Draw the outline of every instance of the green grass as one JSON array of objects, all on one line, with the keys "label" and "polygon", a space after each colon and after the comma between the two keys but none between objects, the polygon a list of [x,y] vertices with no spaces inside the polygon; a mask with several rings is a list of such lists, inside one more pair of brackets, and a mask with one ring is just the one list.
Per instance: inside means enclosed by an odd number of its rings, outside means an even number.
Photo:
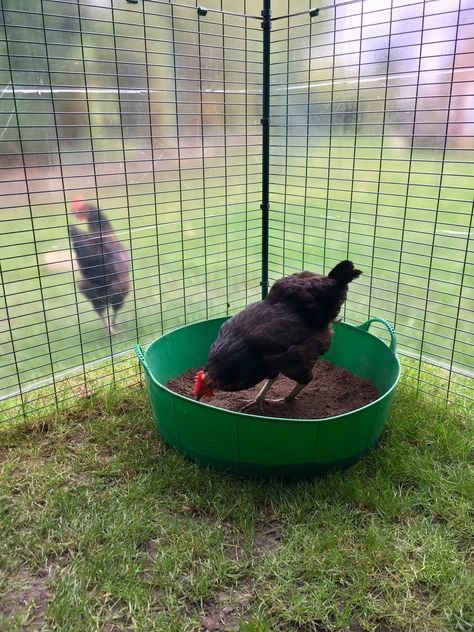
[{"label": "green grass", "polygon": [[381,444],[348,471],[293,484],[239,479],[198,466],[165,445],[154,428],[146,393],[135,386],[82,398],[68,410],[3,429],[0,444],[0,627],[7,632],[26,629],[61,630],[157,630],[161,631],[238,630],[250,632],[367,630],[390,631],[472,630],[474,615],[472,499],[474,491],[473,426],[469,417],[454,406],[446,412],[404,385],[399,388]]}]

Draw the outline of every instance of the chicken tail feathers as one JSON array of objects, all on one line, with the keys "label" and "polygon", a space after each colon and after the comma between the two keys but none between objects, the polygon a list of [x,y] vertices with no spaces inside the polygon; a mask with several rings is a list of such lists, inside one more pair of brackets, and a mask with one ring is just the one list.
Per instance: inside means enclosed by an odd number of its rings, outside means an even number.
[{"label": "chicken tail feathers", "polygon": [[362,271],[354,268],[354,264],[348,260],[344,260],[338,264],[329,272],[328,277],[332,279],[338,283],[338,285],[345,285],[349,283],[353,280],[361,275]]}]

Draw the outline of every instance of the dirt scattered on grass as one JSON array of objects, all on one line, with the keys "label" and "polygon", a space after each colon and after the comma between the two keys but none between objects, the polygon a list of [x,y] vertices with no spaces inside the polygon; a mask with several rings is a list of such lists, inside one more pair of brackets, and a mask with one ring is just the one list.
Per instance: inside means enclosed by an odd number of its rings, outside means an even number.
[{"label": "dirt scattered on grass", "polygon": [[239,538],[233,538],[225,542],[223,546],[223,551],[226,557],[232,561],[237,562],[244,556],[245,552],[242,546]]},{"label": "dirt scattered on grass", "polygon": [[[367,628],[356,622],[356,623],[351,624],[347,630],[347,632],[366,632]],[[400,628],[390,628],[383,625],[374,628],[374,632],[403,632]]]},{"label": "dirt scattered on grass", "polygon": [[202,617],[201,622],[204,630],[215,631],[229,629],[223,626],[227,626],[221,612],[212,610]]},{"label": "dirt scattered on grass", "polygon": [[35,632],[44,628],[45,620],[45,610],[51,595],[47,585],[48,575],[33,575],[27,568],[22,568],[12,579],[13,587],[6,591],[0,598],[0,614],[10,617],[28,610],[30,611],[28,622],[21,628],[27,632]]},{"label": "dirt scattered on grass", "polygon": [[[335,627],[326,625],[326,624],[319,620],[305,622],[291,621],[282,622],[278,628],[279,631],[284,632],[334,632]],[[371,627],[370,629],[374,629],[374,632],[404,632],[399,628],[389,627],[376,621],[376,628]],[[359,622],[354,622],[346,628],[347,632],[364,632],[369,628],[363,627]]]},{"label": "dirt scattered on grass", "polygon": [[64,442],[70,445],[76,445],[84,443],[86,439],[86,432],[83,425],[78,425],[65,435],[63,439]]},{"label": "dirt scattered on grass", "polygon": [[444,516],[439,514],[434,514],[430,519],[431,524],[438,524],[445,525],[449,523],[449,519]]},{"label": "dirt scattered on grass", "polygon": [[[317,363],[313,371],[313,381],[291,402],[273,404],[269,402],[264,405],[264,415],[270,417],[309,419],[318,419],[340,415],[364,406],[378,398],[380,394],[371,380],[358,377],[345,368],[337,366],[326,360]],[[232,392],[216,391],[212,397],[203,401],[211,405],[233,411],[239,411],[242,406],[256,396],[264,381],[252,388],[244,391]],[[193,399],[194,378],[197,369],[193,368],[186,371],[181,375],[168,381],[167,387],[179,394]],[[270,399],[285,397],[293,388],[296,383],[281,375],[267,394]],[[256,415],[262,415],[256,405],[244,412]]]},{"label": "dirt scattered on grass", "polygon": [[151,584],[152,580],[152,568],[154,560],[158,557],[159,551],[158,543],[153,538],[145,541],[138,546],[138,558],[142,562],[142,566],[139,572],[141,579],[146,583]]},{"label": "dirt scattered on grass", "polygon": [[299,622],[295,621],[288,621],[279,628],[282,632],[332,632],[331,628],[330,628],[320,621]]},{"label": "dirt scattered on grass", "polygon": [[189,516],[196,519],[203,517],[203,513],[201,509],[193,505],[189,505],[187,504],[182,506],[181,511],[187,516]]},{"label": "dirt scattered on grass", "polygon": [[32,422],[28,422],[23,425],[18,427],[18,438],[26,437],[30,435],[46,434],[54,429],[54,425],[51,419],[41,418]]},{"label": "dirt scattered on grass", "polygon": [[129,609],[129,605],[125,599],[121,598],[117,600],[111,601],[111,595],[107,593],[102,595],[102,601],[107,603],[108,614],[105,615],[107,619],[100,628],[101,632],[122,632],[135,629],[133,625],[128,611]]},{"label": "dirt scattered on grass", "polygon": [[123,626],[115,623],[109,622],[105,622],[101,628],[102,632],[123,632],[124,629]]},{"label": "dirt scattered on grass", "polygon": [[143,548],[144,551],[147,557],[152,560],[156,559],[159,550],[157,542],[154,540],[149,540],[144,543]]},{"label": "dirt scattered on grass", "polygon": [[276,519],[270,519],[266,521],[257,522],[255,527],[254,542],[255,547],[262,553],[275,553],[280,548],[282,539],[281,526]]},{"label": "dirt scattered on grass", "polygon": [[[268,518],[268,519],[255,521],[253,536],[251,540],[251,556],[256,558],[269,554],[275,554],[280,548],[282,544],[282,527],[279,521],[275,518]],[[246,547],[244,534],[228,524],[224,523],[226,534],[222,547],[223,553],[229,560],[237,562],[245,557],[249,552]]]},{"label": "dirt scattered on grass", "polygon": [[118,400],[113,402],[110,406],[110,409],[116,414],[122,416],[127,415],[130,413],[135,413],[137,410],[137,408],[144,408],[148,406],[147,400],[137,399],[137,395],[131,395],[123,394]]},{"label": "dirt scattered on grass", "polygon": [[404,632],[402,629],[397,626],[391,626],[385,619],[381,618],[377,619],[375,623],[376,623],[377,627],[375,628],[375,632]]},{"label": "dirt scattered on grass", "polygon": [[204,602],[202,608],[200,622],[201,620],[202,630],[213,632],[228,632],[239,629],[239,622],[246,619],[248,611],[254,599],[253,583],[251,579],[240,581],[239,585],[217,593],[213,599]]}]

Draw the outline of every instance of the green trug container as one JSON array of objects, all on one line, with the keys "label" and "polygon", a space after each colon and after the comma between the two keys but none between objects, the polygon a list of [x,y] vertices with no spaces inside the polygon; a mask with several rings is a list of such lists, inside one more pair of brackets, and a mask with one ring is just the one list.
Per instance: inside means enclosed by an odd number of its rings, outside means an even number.
[{"label": "green trug container", "polygon": [[[167,442],[192,459],[216,468],[243,475],[294,478],[323,473],[329,470],[343,468],[353,463],[374,446],[382,432],[400,374],[400,366],[396,353],[396,336],[390,324],[379,318],[372,318],[358,327],[340,322],[334,324],[334,339],[325,358],[348,369],[358,376],[371,379],[377,387],[381,395],[377,400],[352,412],[329,418],[310,420],[271,418],[229,411],[176,394],[164,386],[169,379],[176,377],[191,367],[202,367],[206,361],[209,349],[226,317],[211,320],[198,322],[174,330],[153,341],[144,354],[139,345],[135,345],[135,350],[144,368],[154,416],[160,433]],[[367,330],[375,320],[388,328],[391,337],[390,346]]]}]

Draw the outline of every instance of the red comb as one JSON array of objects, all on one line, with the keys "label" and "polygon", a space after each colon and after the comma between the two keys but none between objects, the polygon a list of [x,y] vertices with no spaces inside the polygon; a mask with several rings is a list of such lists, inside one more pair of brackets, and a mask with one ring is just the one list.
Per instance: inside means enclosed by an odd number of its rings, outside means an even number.
[{"label": "red comb", "polygon": [[79,196],[75,198],[74,199],[71,204],[71,207],[74,212],[80,211],[84,205],[85,202],[83,196]]},{"label": "red comb", "polygon": [[205,379],[205,374],[203,370],[201,368],[196,374],[194,378],[194,388],[193,393],[195,396],[198,395],[201,389],[201,385],[204,383]]}]

